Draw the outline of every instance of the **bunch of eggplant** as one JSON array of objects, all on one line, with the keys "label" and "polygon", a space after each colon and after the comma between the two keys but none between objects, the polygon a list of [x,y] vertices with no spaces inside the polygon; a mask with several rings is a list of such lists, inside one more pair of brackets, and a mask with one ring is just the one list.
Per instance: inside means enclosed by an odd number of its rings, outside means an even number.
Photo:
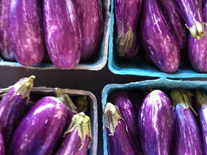
[{"label": "bunch of eggplant", "polygon": [[140,154],[149,155],[207,155],[207,97],[205,93],[202,89],[196,89],[194,94],[188,90],[177,88],[170,91],[169,96],[160,90],[153,90],[149,92],[145,96],[138,92],[133,92],[121,89],[111,92],[108,98],[108,102],[104,110],[104,118],[107,137],[108,151],[109,155],[142,155]]},{"label": "bunch of eggplant", "polygon": [[88,104],[86,97],[78,97],[75,102],[76,106],[70,97],[62,92],[58,87],[55,91],[56,96],[34,96],[30,98],[30,94],[35,76],[30,76],[32,77],[20,79],[15,85],[9,87],[0,102],[0,155],[49,155],[53,154],[58,155],[86,155],[90,146],[92,141],[91,128],[91,123],[90,118],[81,110],[87,111]]},{"label": "bunch of eggplant", "polygon": [[17,61],[22,65],[27,66],[36,65],[43,61],[46,62],[52,62],[58,69],[72,69],[78,65],[81,60],[88,60],[99,50],[103,32],[103,21],[102,4],[101,0],[63,0],[59,1],[55,0],[31,0],[27,2],[26,0],[1,0],[0,5],[0,52],[3,59],[11,61]]},{"label": "bunch of eggplant", "polygon": [[[168,73],[174,73],[180,67],[181,56],[186,57],[188,52],[188,60],[196,72],[207,72],[207,38],[206,34],[207,26],[206,27],[207,19],[207,0],[127,0],[129,1],[121,0],[115,0],[115,46],[118,52],[119,56],[124,56],[128,58],[135,58],[144,48],[144,52],[141,53],[146,61],[155,65],[162,71]],[[186,54],[182,54],[182,52],[186,52]]]}]

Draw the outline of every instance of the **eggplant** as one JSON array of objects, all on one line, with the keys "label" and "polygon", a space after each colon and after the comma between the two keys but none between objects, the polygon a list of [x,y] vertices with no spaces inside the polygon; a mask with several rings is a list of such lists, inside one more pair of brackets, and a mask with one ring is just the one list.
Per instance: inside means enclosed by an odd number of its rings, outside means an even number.
[{"label": "eggplant", "polygon": [[171,0],[171,1],[184,20],[186,24],[187,28],[188,28],[192,36],[193,37],[199,40],[200,39],[202,39],[205,35],[204,24],[202,14],[202,0]]},{"label": "eggplant", "polygon": [[64,129],[66,123],[67,115],[67,111],[66,107],[58,98],[51,96],[46,96],[38,101],[36,104],[20,123],[16,130],[14,134],[8,150],[8,154],[11,155],[50,155],[60,139]]},{"label": "eggplant", "polygon": [[184,24],[184,22],[182,18],[178,13],[178,12],[171,2],[170,0],[160,0],[164,9],[165,16],[171,28],[171,31],[174,32],[174,35],[176,39],[179,49],[183,49],[186,48],[187,44],[188,35],[187,30]]},{"label": "eggplant", "polygon": [[5,147],[6,146],[8,146],[12,137],[13,134],[23,115],[25,103],[27,102],[29,98],[30,92],[33,86],[33,82],[35,78],[35,76],[31,76],[28,78],[24,78],[19,80],[15,85],[11,86],[10,90],[5,95],[0,102],[0,129],[2,133],[4,140]]},{"label": "eggplant", "polygon": [[86,60],[91,58],[98,50],[99,49],[102,38],[103,32],[103,21],[102,4],[101,0],[75,0],[77,5],[78,12],[80,23],[82,38],[81,61],[82,60]]},{"label": "eggplant", "polygon": [[79,155],[86,155],[88,150],[90,147],[92,141],[91,128],[91,122],[89,117],[82,112],[81,113],[75,114],[73,117],[70,125],[66,132],[64,134],[64,140],[62,144],[58,150],[56,154],[57,155]]},{"label": "eggplant", "polygon": [[80,60],[82,44],[82,40],[80,23],[77,10],[77,4],[76,6],[74,0],[63,0],[59,1],[55,0],[44,0],[43,9],[44,26],[45,30],[45,36],[46,44],[49,56],[52,62],[57,68],[62,69],[71,69],[77,66]]},{"label": "eggplant", "polygon": [[142,2],[142,0],[127,0],[129,1],[121,0],[115,0],[115,15],[116,25],[115,44],[116,48],[119,54],[119,56],[125,56],[131,57],[136,56],[139,50],[140,46],[140,40],[138,40],[137,35],[138,31],[137,30],[139,17],[141,12]]},{"label": "eggplant", "polygon": [[126,123],[128,127],[129,132],[131,135],[134,141],[136,146],[138,147],[138,151],[141,152],[141,145],[139,133],[138,126],[137,127],[138,121],[138,117],[137,113],[138,113],[135,107],[132,102],[132,100],[128,93],[124,90],[114,90],[109,96],[109,100],[110,102],[118,107],[122,116]]},{"label": "eggplant", "polygon": [[139,129],[144,155],[168,155],[170,154],[173,136],[174,128],[174,117],[173,108],[171,104],[171,102],[167,95],[163,92],[159,90],[154,90],[146,96],[140,108],[139,115]]},{"label": "eggplant", "polygon": [[177,44],[177,42],[165,18],[163,14],[161,5],[159,0],[147,0],[143,1],[143,11],[141,20],[142,42],[144,48],[150,58],[158,68],[162,71],[167,73],[171,73],[175,72],[178,68],[180,64],[180,55],[179,48]]},{"label": "eggplant", "polygon": [[206,155],[207,155],[207,138],[206,140],[207,134],[207,127],[206,129],[207,123],[207,97],[205,93],[202,89],[197,89],[195,93],[196,101],[197,106],[199,107],[198,110],[199,120],[200,124],[199,122],[201,129],[201,135],[203,147],[203,154]]},{"label": "eggplant", "polygon": [[16,52],[15,53],[15,57],[16,59],[21,65],[28,66],[39,64],[42,60],[44,56],[45,49],[44,32],[42,16],[41,11],[41,5],[40,1],[36,0],[29,0],[31,1],[23,0],[11,0],[10,4],[9,15],[9,33],[12,51]]},{"label": "eggplant", "polygon": [[77,112],[80,112],[78,113],[83,112],[86,114],[88,110],[88,105],[89,107],[87,97],[85,96],[81,96],[79,97],[75,100],[75,104],[77,108]]},{"label": "eggplant", "polygon": [[11,45],[9,39],[9,33],[8,26],[9,14],[10,0],[1,0],[0,7],[1,8],[0,13],[0,23],[1,21],[0,28],[0,50],[1,50],[0,52],[2,56],[5,60],[14,61],[15,61],[15,56],[14,52],[11,48]]},{"label": "eggplant", "polygon": [[[195,71],[200,72],[202,73],[207,72],[207,39],[207,35],[206,35],[201,39],[200,40],[193,38],[190,34],[188,42],[188,54],[189,60],[191,65]],[[206,22],[207,22],[207,3],[205,0],[203,11],[203,21]],[[205,25],[204,30],[205,28],[205,32],[207,32],[207,28]]]},{"label": "eggplant", "polygon": [[128,91],[128,93],[130,96],[133,104],[137,111],[138,112],[142,103],[143,99],[144,99],[142,94],[141,93],[134,90],[132,91]]},{"label": "eggplant", "polygon": [[5,155],[5,148],[4,143],[3,136],[0,130],[0,155]]},{"label": "eggplant", "polygon": [[192,110],[191,111],[192,107],[189,101],[187,94],[181,89],[173,89],[170,94],[174,108],[175,118],[175,130],[173,144],[172,154],[175,155],[202,155],[202,150],[201,139],[198,126]]},{"label": "eggplant", "polygon": [[109,155],[140,155],[134,142],[128,130],[127,124],[126,123],[122,117],[118,107],[110,103],[107,103],[104,112],[104,117],[106,130],[107,134],[107,138],[108,148]]}]

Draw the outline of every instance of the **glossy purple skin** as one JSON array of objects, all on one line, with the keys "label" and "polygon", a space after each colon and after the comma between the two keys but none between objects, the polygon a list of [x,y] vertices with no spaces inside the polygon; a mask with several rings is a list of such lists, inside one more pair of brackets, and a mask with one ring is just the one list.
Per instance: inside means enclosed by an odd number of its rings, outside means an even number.
[{"label": "glossy purple skin", "polygon": [[63,0],[59,1],[55,0],[44,0],[44,6],[43,4],[44,14],[44,20],[45,36],[48,53],[52,62],[57,68],[62,69],[72,69],[77,66],[80,60],[82,43],[82,40],[79,21],[78,14],[74,0]]},{"label": "glossy purple skin", "polygon": [[176,39],[175,38],[163,15],[160,2],[157,0],[146,0],[144,1],[143,2],[143,11],[141,20],[142,42],[144,48],[150,58],[159,69],[164,72],[169,73],[174,73],[178,68],[180,64],[180,54]]},{"label": "glossy purple skin", "polygon": [[5,146],[8,146],[12,137],[13,134],[22,117],[24,111],[24,107],[27,100],[27,97],[24,98],[20,95],[15,95],[15,88],[13,88],[9,90],[9,91],[2,99],[0,103],[0,112],[1,110],[0,117],[0,128],[3,135]]},{"label": "glossy purple skin", "polygon": [[12,51],[9,39],[8,24],[8,16],[9,12],[10,0],[1,0],[0,7],[1,8],[0,13],[0,23],[1,21],[0,28],[0,50],[1,50],[0,52],[2,56],[5,60],[14,61],[15,59],[14,51]]},{"label": "glossy purple skin", "polygon": [[119,118],[118,122],[117,126],[116,126],[114,135],[109,135],[111,134],[108,128],[106,128],[107,134],[108,149],[109,155],[140,155],[140,154],[137,149],[136,145],[134,143],[130,134],[127,130],[126,128],[126,124],[121,120]]},{"label": "glossy purple skin", "polygon": [[178,46],[180,49],[184,49],[187,45],[187,41],[188,35],[187,29],[184,23],[184,22],[178,13],[176,9],[172,4],[170,1],[171,0],[160,0],[164,9],[164,10],[166,17],[167,20],[171,27],[173,33],[177,41],[178,45]]},{"label": "glossy purple skin", "polygon": [[76,0],[77,8],[78,6],[78,11],[80,22],[82,38],[82,45],[81,56],[81,60],[86,60],[92,57],[98,50],[102,39],[103,29],[103,20],[102,5],[101,0]]},{"label": "glossy purple skin", "polygon": [[28,66],[39,64],[42,60],[44,56],[45,45],[44,38],[43,24],[42,20],[41,7],[40,1],[36,0],[29,0],[31,1],[23,0],[11,0],[9,12],[9,33],[12,50],[16,53],[15,54],[16,59],[21,65]]},{"label": "glossy purple skin", "polygon": [[[190,35],[189,34],[188,47],[188,55],[191,66],[193,67],[195,71],[200,72],[207,72],[207,35],[206,35],[201,39],[199,40],[194,38]],[[204,5],[203,12],[203,18],[204,22],[207,22],[207,3],[206,0]],[[207,28],[205,25],[205,31],[207,34]]]},{"label": "glossy purple skin", "polygon": [[139,128],[142,145],[144,155],[169,155],[171,150],[172,141],[174,128],[174,117],[173,108],[169,99],[166,94],[159,90],[155,90],[153,91],[147,95],[143,102],[139,112]]},{"label": "glossy purple skin", "polygon": [[61,137],[66,122],[67,112],[65,105],[56,98],[51,96],[47,96],[39,100],[37,103],[27,115],[26,115],[17,128],[13,136],[10,146],[8,155],[50,155],[57,144],[57,143]]},{"label": "glossy purple skin", "polygon": [[67,134],[57,152],[55,155],[86,155],[88,150],[88,146],[90,141],[90,139],[87,135],[84,141],[84,144],[82,148],[81,147],[81,139],[78,134],[78,128],[76,127],[72,132]]},{"label": "glossy purple skin", "polygon": [[0,130],[0,155],[5,155],[5,148],[3,138],[3,136]]},{"label": "glossy purple skin", "polygon": [[[117,40],[121,34],[122,32],[122,24],[124,28],[124,33],[125,35],[128,31],[129,33],[129,26],[131,27],[133,34],[135,38],[132,48],[128,51],[126,51],[126,55],[124,56],[131,58],[137,55],[139,51],[141,44],[140,44],[141,42],[139,38],[137,38],[138,31],[137,30],[137,26],[141,11],[142,5],[142,0],[115,0],[115,8],[116,26],[116,32],[115,39]],[[116,47],[120,46],[116,41]]]},{"label": "glossy purple skin", "polygon": [[203,22],[202,11],[202,5],[201,0],[171,0],[171,1],[175,6],[178,11],[184,20],[188,27],[190,27],[194,24],[193,18],[195,14],[195,18],[197,21],[202,23]]},{"label": "glossy purple skin", "polygon": [[202,155],[202,150],[201,139],[198,126],[197,125],[194,115],[191,109],[190,108],[186,109],[184,109],[182,105],[178,104],[177,104],[175,108],[175,113],[176,117],[175,122],[175,127],[174,142],[173,151],[173,155]]},{"label": "glossy purple skin", "polygon": [[122,116],[126,123],[128,127],[128,129],[131,135],[133,140],[134,140],[135,144],[138,148],[139,152],[141,152],[141,146],[139,132],[137,124],[138,124],[138,120],[137,111],[135,107],[132,102],[132,100],[128,93],[124,90],[118,90],[114,91],[110,94],[109,99],[110,102],[118,107]]}]

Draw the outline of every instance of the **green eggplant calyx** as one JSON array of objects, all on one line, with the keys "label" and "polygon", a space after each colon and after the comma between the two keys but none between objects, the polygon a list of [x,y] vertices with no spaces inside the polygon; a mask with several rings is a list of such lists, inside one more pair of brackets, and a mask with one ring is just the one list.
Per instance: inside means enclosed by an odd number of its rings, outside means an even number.
[{"label": "green eggplant calyx", "polygon": [[[121,115],[121,114],[118,107],[109,102],[106,105],[104,112],[105,127],[109,129],[110,133],[110,136],[114,136],[115,131],[116,129],[117,124],[118,126],[118,121],[121,120],[126,124],[123,118]],[[128,131],[127,126],[127,124],[126,126],[126,130]]]},{"label": "green eggplant calyx", "polygon": [[192,36],[193,37],[199,40],[203,38],[205,35],[205,30],[204,25],[207,25],[205,23],[201,23],[199,22],[195,19],[195,15],[194,14],[193,20],[194,22],[192,26],[190,27],[189,28],[186,24],[186,26],[189,30]]},{"label": "green eggplant calyx", "polygon": [[204,91],[200,89],[196,89],[195,95],[196,101],[196,103],[202,106],[206,106],[207,104],[207,97]]},{"label": "green eggplant calyx", "polygon": [[80,146],[79,150],[83,147],[86,136],[88,136],[90,139],[89,146],[88,144],[88,149],[90,148],[92,140],[91,127],[91,122],[89,117],[82,112],[81,113],[75,114],[73,117],[69,127],[65,133],[64,132],[64,137],[69,133],[70,133],[76,128],[78,128],[78,134],[81,140],[81,148]]},{"label": "green eggplant calyx", "polygon": [[63,93],[61,89],[59,88],[55,88],[55,93],[56,97],[61,97],[59,96],[63,95]]},{"label": "green eggplant calyx", "polygon": [[75,104],[77,107],[77,112],[82,112],[86,111],[88,107],[88,103],[87,98],[86,96],[81,96],[76,99]]},{"label": "green eggplant calyx", "polygon": [[119,54],[119,56],[123,56],[132,49],[135,39],[135,37],[133,33],[132,29],[130,25],[128,25],[128,31],[125,35],[124,30],[124,28],[123,23],[120,22],[122,26],[122,30],[120,35],[119,36],[116,40],[116,47]]}]

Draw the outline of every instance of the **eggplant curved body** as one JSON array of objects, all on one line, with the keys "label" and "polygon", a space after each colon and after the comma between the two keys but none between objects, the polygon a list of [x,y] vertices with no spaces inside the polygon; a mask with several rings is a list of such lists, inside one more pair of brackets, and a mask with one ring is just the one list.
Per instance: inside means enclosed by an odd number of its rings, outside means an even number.
[{"label": "eggplant curved body", "polygon": [[173,136],[174,128],[174,117],[173,108],[169,99],[166,94],[159,90],[155,90],[153,91],[147,95],[143,102],[139,112],[139,128],[142,145],[143,151],[145,155],[168,155],[170,154]]},{"label": "eggplant curved body", "polygon": [[28,66],[39,64],[42,60],[44,56],[45,49],[44,32],[42,17],[41,10],[41,5],[40,1],[34,0],[26,1],[28,0],[11,0],[9,12],[9,33],[12,50],[15,52],[15,57],[16,59],[21,65]]},{"label": "eggplant curved body", "polygon": [[140,48],[140,41],[137,37],[137,32],[138,34],[137,27],[139,26],[137,26],[139,18],[141,11],[142,4],[142,0],[127,0],[129,1],[121,0],[115,0],[115,9],[116,25],[116,29],[115,40],[116,48],[119,54],[119,56],[124,56],[131,57],[136,56]]},{"label": "eggplant curved body", "polygon": [[92,57],[98,50],[99,49],[102,38],[103,32],[103,20],[102,5],[101,0],[76,0],[76,3],[79,11],[78,12],[80,13],[78,13],[80,21],[82,38],[82,45],[81,56],[81,60],[86,60]]},{"label": "eggplant curved body", "polygon": [[122,116],[126,123],[128,127],[129,132],[131,135],[134,141],[136,146],[138,147],[138,151],[141,152],[141,145],[139,133],[138,126],[137,127],[138,122],[138,118],[137,113],[138,113],[135,106],[133,105],[132,100],[128,93],[124,90],[117,90],[115,91],[114,91],[110,94],[109,99],[110,102],[118,107]]},{"label": "eggplant curved body", "polygon": [[55,0],[44,0],[43,9],[44,24],[45,32],[46,45],[47,47],[48,53],[52,62],[57,68],[62,69],[71,69],[77,66],[80,60],[82,43],[80,24],[78,16],[78,13],[76,9],[77,6],[75,4],[73,0],[63,0],[59,1]]},{"label": "eggplant curved body", "polygon": [[0,155],[5,155],[5,147],[2,133],[0,131]]},{"label": "eggplant curved body", "polygon": [[174,5],[178,11],[180,15],[181,15],[185,22],[187,27],[189,30],[191,34],[194,38],[199,39],[203,38],[205,34],[204,26],[202,12],[202,0],[171,0],[171,1]]},{"label": "eggplant curved body", "polygon": [[[188,55],[190,63],[194,70],[198,72],[207,72],[207,35],[206,35],[201,39],[200,40],[193,38],[190,34],[188,42]],[[204,5],[203,12],[203,18],[204,22],[207,22],[207,5],[206,0]],[[207,31],[207,26],[204,27],[205,31],[206,33]]]},{"label": "eggplant curved body", "polygon": [[167,20],[168,21],[171,28],[174,33],[174,35],[177,41],[179,48],[179,49],[183,49],[186,48],[187,44],[188,35],[186,27],[183,20],[178,13],[178,12],[175,7],[174,7],[170,1],[171,0],[161,0],[162,5],[164,9],[164,10]]},{"label": "eggplant curved body", "polygon": [[0,9],[1,7],[0,14],[0,23],[1,21],[0,30],[0,50],[1,50],[0,52],[2,56],[5,60],[13,61],[15,60],[15,56],[14,51],[12,51],[10,42],[9,37],[8,23],[9,19],[9,14],[10,0],[2,0],[0,4]]},{"label": "eggplant curved body", "polygon": [[59,139],[60,139],[65,126],[67,115],[67,110],[64,104],[58,99],[52,96],[48,96],[39,100],[29,113],[25,116],[23,120],[21,121],[14,134],[9,148],[9,155],[50,155],[55,147]]},{"label": "eggplant curved body", "polygon": [[147,0],[143,1],[143,12],[141,20],[142,41],[144,49],[145,49],[149,57],[160,70],[167,73],[171,73],[175,72],[178,68],[180,64],[180,54],[176,39],[175,38],[172,33],[165,19],[162,11],[160,2],[157,0]]}]

